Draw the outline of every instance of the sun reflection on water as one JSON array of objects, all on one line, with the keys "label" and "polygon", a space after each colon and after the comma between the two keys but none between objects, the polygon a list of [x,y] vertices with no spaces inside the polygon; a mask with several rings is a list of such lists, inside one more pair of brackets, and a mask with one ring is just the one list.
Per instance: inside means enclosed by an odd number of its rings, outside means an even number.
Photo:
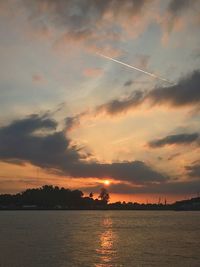
[{"label": "sun reflection on water", "polygon": [[103,219],[102,224],[102,230],[103,230],[99,237],[99,241],[100,245],[98,249],[96,251],[99,256],[100,262],[95,265],[97,267],[112,267],[113,265],[113,261],[116,256],[116,251],[115,247],[116,239],[117,238],[116,233],[113,232],[113,223],[111,218],[109,217],[107,217]]}]

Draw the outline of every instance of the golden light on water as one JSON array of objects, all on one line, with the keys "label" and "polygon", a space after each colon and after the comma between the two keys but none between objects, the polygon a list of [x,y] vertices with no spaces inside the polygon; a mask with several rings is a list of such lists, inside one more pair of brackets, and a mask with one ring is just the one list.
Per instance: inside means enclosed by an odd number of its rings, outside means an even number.
[{"label": "golden light on water", "polygon": [[99,256],[99,263],[95,264],[95,267],[104,267],[102,266],[109,267],[114,266],[113,263],[115,261],[116,253],[116,244],[117,238],[116,233],[113,232],[113,223],[111,218],[109,217],[105,217],[102,221],[102,232],[100,233],[99,240],[99,247],[96,251]]}]

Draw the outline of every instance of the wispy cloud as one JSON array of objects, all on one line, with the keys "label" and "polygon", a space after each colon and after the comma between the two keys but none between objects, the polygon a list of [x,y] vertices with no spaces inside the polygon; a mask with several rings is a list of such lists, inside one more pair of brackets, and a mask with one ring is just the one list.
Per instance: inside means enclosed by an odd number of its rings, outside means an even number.
[{"label": "wispy cloud", "polygon": [[115,99],[103,104],[96,109],[107,113],[112,115],[125,112],[124,111],[134,110],[137,106],[138,107],[145,102],[150,104],[151,106],[162,105],[172,106],[177,108],[180,107],[199,105],[200,103],[200,92],[199,88],[200,80],[200,72],[197,70],[190,74],[185,77],[181,78],[175,85],[158,87],[149,91],[134,91],[130,96],[119,99]]},{"label": "wispy cloud", "polygon": [[36,83],[45,83],[46,81],[46,80],[42,74],[39,74],[37,73],[33,75],[32,78],[33,82]]},{"label": "wispy cloud", "polygon": [[[176,0],[171,0],[168,5],[164,15],[162,19],[161,20],[163,35],[162,40],[165,45],[168,43],[170,33],[174,31],[176,32],[180,31],[184,29],[188,23],[188,19],[187,22],[184,17],[187,13],[187,16],[189,12],[195,5],[195,4],[199,5],[198,1],[192,0],[180,0],[182,1]],[[194,17],[193,14],[192,17]]]},{"label": "wispy cloud", "polygon": [[67,1],[63,0],[54,1],[48,0],[41,1],[37,0],[27,2],[22,0],[30,15],[30,20],[32,24],[42,28],[46,27],[51,28],[55,28],[60,34],[57,43],[57,47],[62,43],[72,42],[85,43],[88,48],[96,47],[96,50],[102,46],[102,41],[107,39],[107,45],[109,41],[114,41],[120,38],[117,30],[116,32],[116,25],[120,28],[127,29],[124,24],[124,20],[131,20],[141,14],[145,7],[150,2],[146,0],[137,1],[139,0],[124,0],[123,2],[116,0],[111,1],[101,0],[102,1],[96,0],[75,1],[71,0]]},{"label": "wispy cloud", "polygon": [[196,142],[199,138],[199,134],[197,133],[193,133],[189,134],[183,133],[185,134],[179,134],[169,135],[163,138],[153,140],[148,143],[149,147],[153,148],[157,148],[162,147],[166,145],[173,145],[190,144]]},{"label": "wispy cloud", "polygon": [[[145,103],[150,108],[154,106],[161,105],[177,108],[191,107],[193,109],[199,107],[200,101],[200,92],[199,88],[200,80],[200,72],[196,70],[185,77],[181,78],[175,85],[159,87],[148,91],[134,90],[130,95],[113,99],[107,102],[97,106],[93,109],[87,110],[71,117],[68,117],[66,120],[67,129],[72,129],[81,125],[81,121],[89,117],[91,118],[95,118],[99,116],[107,114],[112,117],[124,115],[128,112],[133,111],[140,108],[141,105]],[[130,80],[128,84],[131,84]]]},{"label": "wispy cloud", "polygon": [[184,168],[187,170],[189,176],[192,177],[196,178],[200,178],[200,162],[197,162],[190,165],[188,165]]},{"label": "wispy cloud", "polygon": [[101,76],[103,73],[103,69],[99,68],[85,68],[83,72],[84,76],[89,77],[95,77],[93,78]]},{"label": "wispy cloud", "polygon": [[144,93],[140,91],[135,91],[129,96],[121,99],[117,99],[111,100],[111,101],[101,105],[96,108],[96,112],[97,114],[102,113],[106,113],[110,115],[116,115],[120,113],[124,113],[131,109],[137,108],[143,101]]}]

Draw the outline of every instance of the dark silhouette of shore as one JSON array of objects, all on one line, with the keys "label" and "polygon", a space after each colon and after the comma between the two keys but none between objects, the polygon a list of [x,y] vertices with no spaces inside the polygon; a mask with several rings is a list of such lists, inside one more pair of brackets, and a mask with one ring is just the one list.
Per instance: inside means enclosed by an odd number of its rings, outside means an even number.
[{"label": "dark silhouette of shore", "polygon": [[121,202],[109,203],[109,195],[108,191],[104,188],[101,189],[100,193],[98,198],[94,199],[92,191],[88,196],[84,197],[83,191],[77,190],[72,190],[49,185],[45,185],[40,188],[27,189],[26,191],[19,193],[11,195],[12,194],[0,194],[0,210],[175,210],[179,211],[184,210],[200,210],[200,197],[198,197],[187,200],[178,201],[172,204],[163,203],[154,203],[142,204],[135,202]]}]

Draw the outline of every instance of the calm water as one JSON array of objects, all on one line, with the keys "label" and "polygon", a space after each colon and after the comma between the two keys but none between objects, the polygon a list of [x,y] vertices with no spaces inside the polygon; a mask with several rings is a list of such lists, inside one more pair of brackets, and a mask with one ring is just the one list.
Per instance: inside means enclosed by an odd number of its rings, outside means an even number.
[{"label": "calm water", "polygon": [[0,267],[58,267],[79,266],[83,267],[92,266],[97,267],[128,266],[182,266],[191,266],[200,267],[200,212],[167,212],[159,211],[155,212],[151,211],[2,211],[0,214]]}]

